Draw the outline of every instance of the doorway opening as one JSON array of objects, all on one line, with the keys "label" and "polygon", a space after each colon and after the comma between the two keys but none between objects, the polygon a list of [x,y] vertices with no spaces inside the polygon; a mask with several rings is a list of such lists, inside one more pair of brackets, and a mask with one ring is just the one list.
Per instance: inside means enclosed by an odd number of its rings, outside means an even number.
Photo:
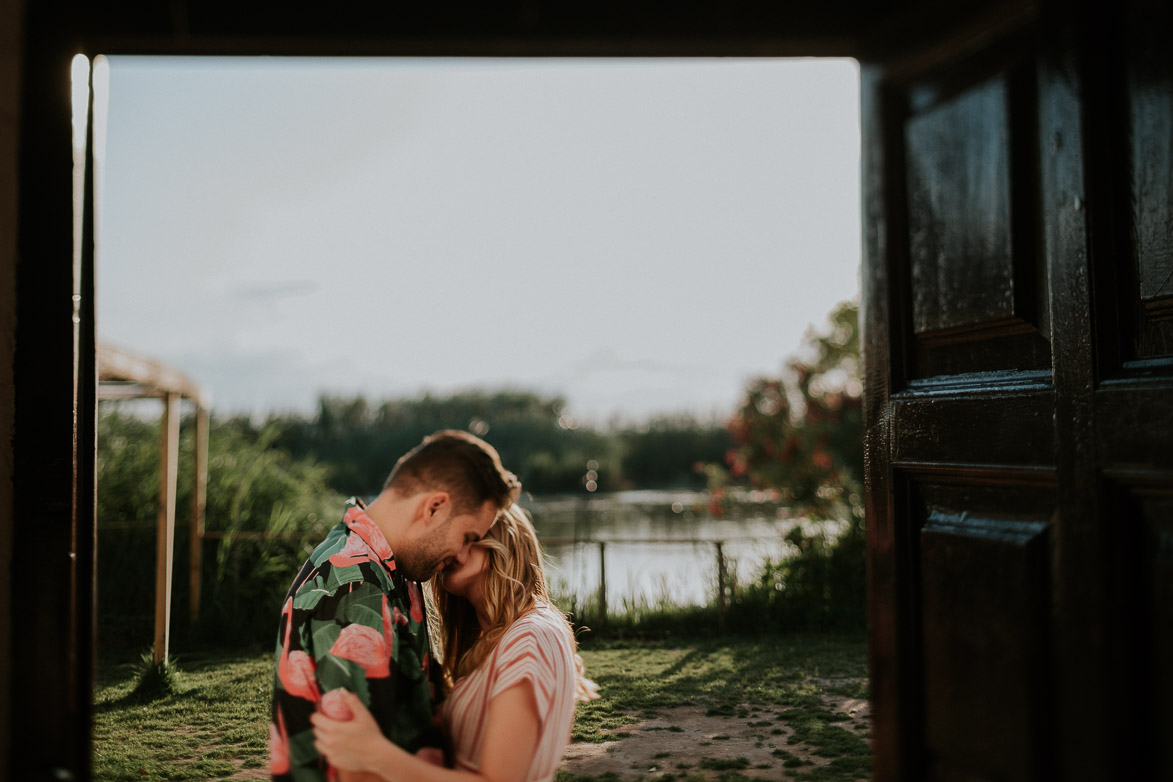
[{"label": "doorway opening", "polygon": [[[284,451],[306,481],[310,458],[326,466],[316,478],[334,493],[371,493],[402,447],[376,442],[356,457],[360,434],[409,427],[437,408],[491,442],[504,436],[535,490],[534,514],[550,519],[550,539],[570,539],[553,552],[570,607],[620,628],[676,595],[679,622],[709,603],[734,602],[757,586],[762,609],[789,600],[779,563],[807,546],[805,514],[790,512],[778,486],[748,482],[752,460],[782,465],[749,431],[729,431],[728,422],[766,427],[808,412],[807,399],[859,398],[858,378],[830,355],[821,378],[797,379],[821,357],[803,350],[849,348],[852,337],[828,319],[840,301],[857,299],[859,266],[858,71],[854,61],[690,60],[229,60],[111,57],[110,120],[99,207],[98,326],[101,338],[179,367],[211,391],[239,453],[214,453],[210,470],[228,475]],[[249,532],[297,535],[301,510],[318,536],[336,520],[324,506],[264,515],[260,529],[237,505],[218,530],[242,543]],[[209,539],[210,582],[244,584],[250,557],[228,550],[222,537]],[[103,415],[102,422],[150,438],[150,427],[126,412]],[[831,444],[807,448],[815,473],[836,456]],[[522,429],[513,417],[561,440],[511,441]],[[270,549],[287,559],[308,544],[299,539]],[[850,508],[863,505],[849,494],[820,498]],[[263,489],[237,483],[233,502]],[[782,448],[787,433],[775,429],[765,439]],[[236,591],[213,595],[231,609]],[[826,338],[802,343],[811,325]],[[186,606],[179,578],[175,602]],[[660,476],[657,486],[634,476]]]}]

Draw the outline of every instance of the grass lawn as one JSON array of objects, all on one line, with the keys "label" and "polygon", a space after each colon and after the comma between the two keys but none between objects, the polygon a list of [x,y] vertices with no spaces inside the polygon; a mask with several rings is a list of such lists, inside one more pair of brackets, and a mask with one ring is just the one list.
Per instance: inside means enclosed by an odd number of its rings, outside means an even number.
[{"label": "grass lawn", "polygon": [[241,771],[252,770],[254,778],[265,778],[261,771],[267,771],[268,729],[273,670],[273,654],[208,652],[179,655],[175,695],[149,700],[134,695],[136,665],[133,661],[100,665],[94,704],[93,771],[97,780],[203,780],[228,778]]},{"label": "grass lawn", "polygon": [[[629,779],[738,781],[743,779],[854,780],[868,777],[871,761],[865,733],[844,728],[846,717],[827,707],[834,698],[866,698],[866,643],[862,638],[797,635],[741,639],[587,643],[582,651],[588,674],[600,684],[602,699],[579,707],[574,730],[574,741],[612,746],[634,739],[624,727],[639,722],[646,737],[682,733],[690,726],[673,724],[672,718],[685,713],[727,718],[754,734],[746,739],[777,761],[752,765],[742,756],[720,756],[708,746],[724,747],[739,737],[718,735],[689,750],[650,755],[663,760],[656,774],[635,768],[624,774],[560,771],[558,782]],[[266,778],[268,721],[273,665],[271,653],[200,653],[180,654],[175,694],[148,701],[134,694],[136,664],[111,662],[100,666],[95,701],[94,777],[100,780]]]}]

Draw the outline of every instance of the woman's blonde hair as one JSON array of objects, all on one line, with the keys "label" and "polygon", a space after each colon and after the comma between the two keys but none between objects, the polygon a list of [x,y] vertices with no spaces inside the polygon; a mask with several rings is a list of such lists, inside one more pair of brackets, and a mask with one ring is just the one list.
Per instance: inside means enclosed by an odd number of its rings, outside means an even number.
[{"label": "woman's blonde hair", "polygon": [[[465,597],[448,593],[442,587],[440,574],[435,575],[427,584],[434,610],[433,637],[438,640],[443,676],[448,687],[477,668],[484,661],[513,622],[542,603],[549,603],[542,553],[535,530],[527,512],[515,503],[503,510],[486,535],[472,546],[485,550],[487,562],[481,577],[488,626],[482,631],[474,608]],[[587,698],[595,685],[583,678],[581,658],[575,654],[578,673],[578,697]],[[574,649],[577,645],[568,621],[564,627]]]}]

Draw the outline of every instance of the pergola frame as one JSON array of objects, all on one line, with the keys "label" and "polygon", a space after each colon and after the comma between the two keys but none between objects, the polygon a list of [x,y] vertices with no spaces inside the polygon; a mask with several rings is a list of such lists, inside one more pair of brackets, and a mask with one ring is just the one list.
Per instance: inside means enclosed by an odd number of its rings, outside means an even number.
[{"label": "pergola frame", "polygon": [[155,613],[153,659],[156,664],[166,662],[169,652],[172,575],[173,571],[180,421],[180,401],[185,398],[194,402],[196,422],[190,544],[190,619],[193,624],[198,619],[200,606],[202,555],[205,521],[207,484],[210,394],[178,370],[108,344],[99,344],[97,352],[99,400],[155,398],[163,401],[159,501],[157,525]]}]

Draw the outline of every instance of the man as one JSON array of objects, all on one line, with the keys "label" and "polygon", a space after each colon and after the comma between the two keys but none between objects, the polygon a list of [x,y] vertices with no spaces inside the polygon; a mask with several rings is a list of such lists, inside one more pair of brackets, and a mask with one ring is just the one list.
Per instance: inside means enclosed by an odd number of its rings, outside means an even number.
[{"label": "man", "polygon": [[314,747],[310,715],[317,709],[330,716],[345,718],[349,710],[340,705],[340,687],[357,694],[370,709],[386,736],[409,751],[443,744],[434,719],[434,676],[420,584],[456,558],[466,558],[470,544],[486,533],[501,510],[514,502],[521,488],[515,476],[504,469],[494,448],[466,432],[444,431],[431,435],[397,462],[379,496],[367,507],[352,499],[343,518],[303,565],[286,596],[280,622],[270,740],[271,769],[274,779],[321,780],[337,777]]}]

